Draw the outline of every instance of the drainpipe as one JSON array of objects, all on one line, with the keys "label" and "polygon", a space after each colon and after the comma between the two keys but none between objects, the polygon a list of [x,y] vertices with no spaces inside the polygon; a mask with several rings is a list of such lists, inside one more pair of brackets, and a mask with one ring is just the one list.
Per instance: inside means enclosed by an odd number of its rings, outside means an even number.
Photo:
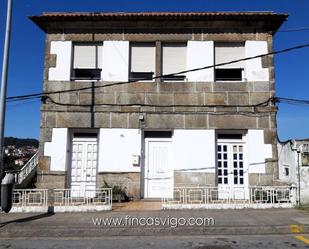
[{"label": "drainpipe", "polygon": [[300,166],[300,158],[302,150],[302,146],[300,144],[300,146],[297,150],[297,158],[298,172],[298,176],[297,174],[298,178],[298,207],[302,206],[301,205],[300,190],[300,169],[301,171]]}]

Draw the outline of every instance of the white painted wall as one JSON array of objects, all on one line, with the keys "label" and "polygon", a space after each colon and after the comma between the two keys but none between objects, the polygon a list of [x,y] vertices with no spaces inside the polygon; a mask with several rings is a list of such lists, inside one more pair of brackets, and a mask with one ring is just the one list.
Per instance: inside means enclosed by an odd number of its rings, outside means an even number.
[{"label": "white painted wall", "polygon": [[264,144],[264,131],[262,130],[248,130],[247,137],[246,136],[247,144],[248,159],[249,167],[249,173],[265,173],[265,159],[268,158],[272,158],[272,145],[268,144]]},{"label": "white painted wall", "polygon": [[215,173],[215,165],[216,167],[215,158],[216,155],[215,150],[215,130],[175,130],[173,137],[174,161],[174,170],[182,170],[190,172],[206,172]]},{"label": "white painted wall", "polygon": [[51,44],[50,50],[50,54],[56,54],[56,67],[53,67],[49,68],[49,75],[48,79],[51,81],[69,81],[70,79],[71,67],[72,41],[52,41]]},{"label": "white painted wall", "polygon": [[[309,166],[301,166],[301,156],[296,150],[292,151],[292,147],[295,149],[299,147],[302,143],[301,141],[291,142],[285,143],[278,143],[278,148],[279,170],[279,179],[284,182],[288,184],[293,184],[298,187],[298,155],[300,158],[300,186],[300,201],[302,205],[309,205]],[[289,164],[289,176],[285,176],[284,169]]]},{"label": "white painted wall", "polygon": [[99,147],[98,170],[100,172],[140,172],[140,167],[134,167],[132,163],[132,155],[140,155],[141,151],[141,132],[137,129],[100,129]]},{"label": "white painted wall", "polygon": [[129,59],[129,41],[104,41],[102,52],[103,63],[102,64],[102,79],[105,81],[128,81]]},{"label": "white painted wall", "polygon": [[67,157],[67,149],[68,129],[66,128],[53,128],[52,133],[52,141],[50,142],[45,142],[44,145],[44,156],[50,156],[51,158],[50,171],[65,171],[66,169]]},{"label": "white painted wall", "polygon": [[[269,70],[266,68],[262,68],[262,58],[255,58],[257,59],[247,60],[245,62],[245,78],[249,81],[269,81]],[[250,57],[268,53],[267,42],[265,41],[246,41],[245,46],[245,58]]]},{"label": "white painted wall", "polygon": [[[187,70],[208,66],[210,66],[214,64],[214,42],[212,41],[188,41],[187,46]],[[200,70],[195,72],[191,72],[186,74],[188,81],[199,82],[213,82],[214,80],[214,70],[215,69],[211,68],[210,69]]]},{"label": "white painted wall", "polygon": [[[285,182],[292,183],[297,183],[297,153],[293,151],[292,152],[293,143],[289,142],[285,144],[283,143],[278,143],[277,146],[278,150],[279,170],[279,179]],[[289,176],[286,176],[284,170],[285,166],[289,168]]]}]

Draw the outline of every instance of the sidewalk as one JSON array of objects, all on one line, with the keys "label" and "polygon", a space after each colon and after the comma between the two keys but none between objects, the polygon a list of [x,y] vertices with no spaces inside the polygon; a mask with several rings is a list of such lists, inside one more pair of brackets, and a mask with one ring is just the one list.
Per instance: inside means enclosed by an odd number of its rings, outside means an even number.
[{"label": "sidewalk", "polygon": [[[293,209],[276,209],[260,210],[244,209],[242,210],[199,210],[169,211],[114,211],[90,213],[68,213],[46,214],[4,214],[0,214],[0,238],[20,238],[24,237],[39,238],[97,238],[107,236],[161,236],[184,235],[188,236],[193,235],[254,235],[277,234],[291,234],[291,225],[296,225],[300,228],[300,233],[309,234],[309,212]],[[188,219],[191,217],[196,218],[213,218],[216,223],[212,226],[187,225],[174,227],[170,225],[129,225],[94,225],[93,219],[100,218],[112,218],[125,219],[125,217],[143,219],[151,218]]]}]

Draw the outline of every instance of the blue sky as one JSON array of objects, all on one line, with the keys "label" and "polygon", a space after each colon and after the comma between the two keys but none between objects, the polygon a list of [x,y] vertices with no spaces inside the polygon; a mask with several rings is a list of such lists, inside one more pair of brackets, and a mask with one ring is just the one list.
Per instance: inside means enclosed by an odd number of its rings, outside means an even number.
[{"label": "blue sky", "polygon": [[[148,0],[142,1],[108,0],[76,0],[72,1],[54,0],[14,0],[13,15],[8,87],[8,96],[27,94],[42,91],[44,48],[44,33],[35,26],[26,16],[37,15],[49,11],[64,11],[123,12],[158,11],[271,11],[290,14],[288,20],[281,28],[282,30],[291,28],[308,27],[309,23],[308,13],[309,9],[309,0],[292,1],[276,0],[233,0],[192,0],[188,1],[172,0]],[[309,99],[309,48],[275,56],[275,75],[277,96],[290,98]],[[40,113],[39,108],[40,104],[38,100],[11,103],[7,105],[5,136],[39,138]],[[293,138],[309,138],[309,106],[295,106],[280,104],[278,115],[278,133],[281,140]],[[301,44],[309,43],[309,30],[301,32],[280,32],[275,35],[274,46],[277,50]],[[0,65],[2,69],[2,55],[3,51],[7,0],[0,0]]]}]

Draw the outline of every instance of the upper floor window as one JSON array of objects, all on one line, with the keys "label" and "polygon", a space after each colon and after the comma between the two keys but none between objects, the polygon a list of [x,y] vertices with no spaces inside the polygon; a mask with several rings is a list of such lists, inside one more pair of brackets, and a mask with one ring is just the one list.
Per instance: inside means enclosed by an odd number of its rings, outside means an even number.
[{"label": "upper floor window", "polygon": [[75,43],[73,49],[73,66],[71,75],[71,79],[76,80],[101,80],[102,60],[102,44],[90,43]]},{"label": "upper floor window", "polygon": [[155,44],[153,43],[131,43],[130,46],[130,69],[129,76],[130,80],[152,80],[155,74]]},{"label": "upper floor window", "polygon": [[[177,73],[186,70],[187,45],[186,43],[163,43],[162,48],[162,74],[165,75]],[[185,74],[176,74],[178,75],[174,75],[166,76],[162,77],[163,80],[174,81],[182,81],[186,78]]]},{"label": "upper floor window", "polygon": [[[245,58],[245,50],[244,43],[238,42],[240,43],[229,43],[221,42],[219,43],[215,43],[215,64],[225,63],[228,62]],[[244,78],[244,74],[245,62],[243,61],[234,63],[220,66],[216,66],[215,71],[215,81],[242,81]]]}]

